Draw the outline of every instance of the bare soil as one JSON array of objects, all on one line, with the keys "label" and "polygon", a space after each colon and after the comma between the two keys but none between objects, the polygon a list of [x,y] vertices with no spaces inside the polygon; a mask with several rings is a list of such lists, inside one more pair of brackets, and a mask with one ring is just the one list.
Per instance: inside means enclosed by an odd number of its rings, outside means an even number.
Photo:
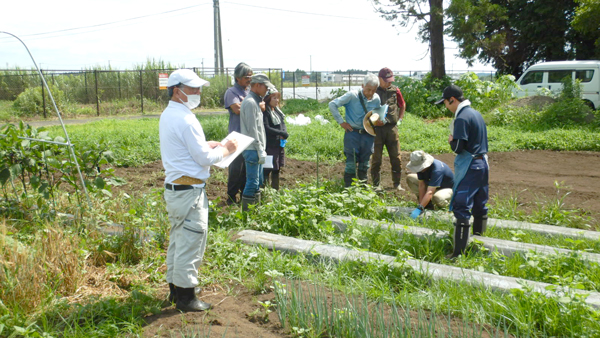
[{"label": "bare soil", "polygon": [[[518,151],[520,152],[489,153],[490,169],[490,187],[491,205],[497,198],[507,198],[516,196],[522,208],[528,213],[539,201],[545,201],[569,192],[564,201],[567,208],[580,209],[587,213],[597,225],[600,218],[600,203],[598,199],[600,188],[600,153],[589,152]],[[258,301],[272,301],[274,294],[256,295],[238,285],[222,286],[216,285],[204,290],[201,298],[215,305],[213,309],[206,313],[191,313],[181,314],[171,306],[167,307],[158,315],[148,317],[144,335],[148,337],[196,336],[203,337],[291,337],[289,332],[282,328],[276,315],[272,313],[264,319],[259,315],[261,307]],[[113,189],[127,192],[142,191],[154,187],[161,187],[164,183],[163,167],[159,161],[139,168],[116,168],[116,175],[126,179],[128,183]],[[281,184],[283,188],[292,188],[300,183],[313,182],[317,179],[317,168],[316,163],[287,159],[287,162],[281,173]],[[210,199],[224,205],[226,194],[226,170],[216,169],[212,171],[213,178],[209,183],[207,189]],[[336,179],[341,181],[344,163],[321,164],[318,171],[319,179]],[[382,172],[382,181],[387,193],[410,199],[415,197],[407,192],[398,192],[392,188],[390,163],[385,157]],[[433,156],[453,167],[454,154],[444,154]],[[403,167],[408,163],[409,153],[402,153]],[[554,183],[559,182],[564,188],[558,193]],[[463,324],[456,320],[456,329]],[[168,291],[165,284],[164,293],[166,298]],[[402,186],[408,189],[404,180]]]},{"label": "bare soil", "polygon": [[[585,211],[598,224],[600,220],[600,203],[598,196],[600,189],[600,152],[517,151],[517,152],[489,153],[490,173],[490,203],[494,205],[494,198],[507,198],[515,195],[526,212],[534,207],[536,203],[568,194],[564,200],[565,207]],[[317,178],[342,181],[344,163],[326,164],[320,163],[318,170],[316,163],[286,158],[286,165],[281,171],[281,188],[292,188],[301,183],[315,182]],[[113,188],[114,191],[138,191],[153,187],[161,187],[164,183],[164,177],[162,163],[158,161],[142,167],[130,168],[116,168],[116,175],[126,179],[128,183],[123,186]],[[226,198],[226,187],[227,170],[216,168],[211,171],[214,178],[209,183],[207,189],[210,199],[223,205]],[[382,168],[382,182],[387,193],[410,199],[415,198],[408,192],[397,192],[392,187],[390,162],[384,157]],[[442,154],[433,156],[453,168],[454,154]],[[409,163],[409,152],[402,152],[402,167]],[[555,186],[556,181],[562,188],[559,192]],[[402,186],[407,189],[406,183],[403,179]],[[403,168],[403,177],[407,174]]]}]

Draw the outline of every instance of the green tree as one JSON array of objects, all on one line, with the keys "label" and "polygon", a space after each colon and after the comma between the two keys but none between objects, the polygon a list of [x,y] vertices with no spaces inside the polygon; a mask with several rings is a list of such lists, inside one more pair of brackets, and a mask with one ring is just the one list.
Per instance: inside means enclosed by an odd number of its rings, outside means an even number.
[{"label": "green tree", "polygon": [[576,5],[574,0],[555,0],[551,2],[543,0],[453,0],[446,12],[449,16],[447,32],[458,43],[461,57],[471,64],[477,59],[485,63],[491,62],[500,74],[511,74],[518,77],[528,66],[541,61],[580,59],[588,59],[594,56],[593,41],[572,28],[571,21],[575,14]]},{"label": "green tree", "polygon": [[432,77],[438,79],[442,79],[446,75],[445,68],[444,35],[444,17],[443,0],[371,0],[377,10],[386,20],[395,22],[395,25],[405,27],[414,23],[421,23],[419,34],[424,42],[429,42]]},{"label": "green tree", "polygon": [[589,39],[594,39],[595,43],[594,54],[594,58],[600,58],[600,0],[574,0],[578,6],[576,9],[575,15],[571,23],[574,29]]}]

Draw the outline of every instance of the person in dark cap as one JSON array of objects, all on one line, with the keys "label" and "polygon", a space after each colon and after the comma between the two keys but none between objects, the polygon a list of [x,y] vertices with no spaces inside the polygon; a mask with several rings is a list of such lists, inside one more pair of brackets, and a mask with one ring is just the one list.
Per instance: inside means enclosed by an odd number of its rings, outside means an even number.
[{"label": "person in dark cap", "polygon": [[249,94],[242,102],[240,112],[241,134],[251,137],[255,140],[243,151],[243,156],[245,160],[246,172],[246,181],[242,196],[242,210],[247,212],[249,205],[258,204],[260,197],[260,193],[259,189],[264,180],[263,171],[263,166],[267,157],[266,148],[266,137],[263,120],[263,116],[260,104],[269,91],[274,92],[276,89],[267,76],[259,73],[253,75],[250,81],[251,88]]},{"label": "person in dark cap", "polygon": [[374,152],[371,158],[371,176],[374,188],[379,192],[384,190],[381,185],[380,172],[384,145],[387,149],[391,165],[392,175],[393,188],[401,191],[405,190],[400,186],[401,178],[401,162],[399,136],[397,124],[402,121],[405,111],[405,103],[399,88],[392,84],[395,78],[391,69],[387,68],[382,68],[379,72],[379,85],[376,91],[380,98],[382,104],[388,104],[387,114],[384,120],[375,122],[375,129]]},{"label": "person in dark cap", "polygon": [[456,257],[463,253],[468,243],[470,222],[471,215],[473,219],[473,235],[483,235],[486,229],[488,209],[486,205],[489,194],[489,169],[487,156],[488,150],[488,142],[486,125],[481,114],[471,107],[471,103],[464,98],[461,88],[455,85],[450,85],[444,89],[442,97],[436,104],[444,103],[445,107],[454,113],[454,119],[450,125],[450,133],[448,141],[453,151],[457,154],[454,164],[455,171],[452,201],[450,207],[456,219],[454,234],[454,251],[450,258]]},{"label": "person in dark cap", "polygon": [[[229,113],[229,120],[228,133],[235,131],[240,133],[240,110],[242,102],[249,92],[249,86],[253,71],[251,67],[242,61],[235,67],[234,74],[235,83],[233,87],[228,88],[224,96],[224,104]],[[237,202],[237,193],[242,193],[246,182],[244,157],[239,156],[228,166],[227,201],[228,206]]]}]

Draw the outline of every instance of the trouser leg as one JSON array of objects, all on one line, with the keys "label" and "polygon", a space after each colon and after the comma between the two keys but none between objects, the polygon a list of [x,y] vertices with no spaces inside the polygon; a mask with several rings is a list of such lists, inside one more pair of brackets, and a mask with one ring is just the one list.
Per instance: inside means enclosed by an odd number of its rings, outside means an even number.
[{"label": "trouser leg", "polygon": [[274,171],[271,169],[264,169],[264,182],[263,186],[267,186],[270,185],[271,173]]},{"label": "trouser leg", "polygon": [[356,177],[357,173],[356,174],[357,168],[356,163],[358,160],[358,137],[358,133],[352,132],[345,132],[344,137],[344,154],[346,158],[344,173],[344,187],[350,187],[354,178]]},{"label": "trouser leg", "polygon": [[245,161],[243,156],[238,156],[230,165],[228,168],[228,177],[227,188],[228,204],[237,203],[237,194],[242,192],[244,188],[246,179],[245,165]]},{"label": "trouser leg", "polygon": [[371,157],[371,164],[370,169],[372,184],[376,187],[380,185],[380,173],[382,162],[383,151],[384,143],[383,137],[384,131],[380,128],[376,128],[376,135],[374,139],[374,147],[373,154]]},{"label": "trouser leg", "polygon": [[256,150],[246,150],[242,153],[246,162],[246,185],[243,192],[243,196],[249,197],[253,197],[259,192],[259,188],[262,183],[264,177],[263,174],[263,165],[258,163],[258,154]]},{"label": "trouser leg", "polygon": [[400,148],[399,137],[397,127],[395,127],[390,130],[389,131],[387,136],[385,145],[390,159],[392,179],[394,187],[396,188],[400,185],[401,179],[401,161]]},{"label": "trouser leg", "polygon": [[432,201],[434,205],[440,208],[447,208],[452,198],[452,193],[453,193],[451,188],[445,188],[441,189],[437,189],[432,198]]},{"label": "trouser leg", "polygon": [[167,254],[167,282],[183,288],[194,288],[198,283],[198,269],[202,261],[206,246],[208,231],[208,200],[204,189],[192,189],[183,191],[165,191],[165,199],[167,203],[168,216],[172,226],[170,234],[170,242]]},{"label": "trouser leg", "polygon": [[280,171],[278,170],[273,170],[271,176],[271,187],[276,190],[279,190],[280,184]]}]

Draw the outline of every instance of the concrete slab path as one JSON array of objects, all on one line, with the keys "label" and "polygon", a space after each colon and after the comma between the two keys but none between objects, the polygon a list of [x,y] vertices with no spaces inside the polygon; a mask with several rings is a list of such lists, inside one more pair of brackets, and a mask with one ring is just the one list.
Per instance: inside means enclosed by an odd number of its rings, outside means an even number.
[{"label": "concrete slab path", "polygon": [[[495,227],[511,229],[516,229],[527,230],[543,234],[549,236],[560,236],[574,238],[584,238],[594,240],[600,240],[600,232],[578,229],[542,224],[490,218],[488,220],[488,229]],[[399,217],[407,217],[415,208],[397,207],[386,207],[388,212]],[[424,217],[434,217],[451,222],[453,222],[454,218],[452,214],[440,212],[426,212]]]},{"label": "concrete slab path", "polygon": [[[567,255],[576,254],[589,261],[600,263],[600,254],[591,253],[583,251],[576,251],[548,246],[517,242],[487,237],[471,235],[470,241],[476,240],[484,244],[482,245],[491,251],[496,250],[506,256],[511,256],[515,253],[525,253],[531,251],[547,255],[557,255],[562,254]],[[418,237],[434,236],[437,238],[447,237],[449,235],[447,231],[436,230],[427,228],[408,226],[395,223],[391,223],[341,216],[334,216],[329,219],[335,227],[341,231],[345,231],[346,226],[352,222],[362,226],[379,227],[396,231],[402,233],[409,233]]]},{"label": "concrete slab path", "polygon": [[[249,245],[257,245],[273,250],[277,250],[295,254],[300,253],[317,256],[335,261],[343,261],[348,260],[364,262],[375,261],[384,262],[398,268],[408,266],[416,271],[430,276],[435,280],[449,280],[461,283],[467,283],[477,287],[484,287],[505,292],[515,289],[523,289],[523,284],[527,284],[536,292],[549,296],[556,296],[556,293],[547,289],[551,284],[532,281],[503,276],[482,272],[412,259],[407,259],[404,263],[396,261],[396,257],[324,244],[320,242],[304,240],[252,230],[244,230],[238,233],[238,240]],[[600,293],[578,290],[572,292],[588,295],[584,302],[596,308],[600,308]]]}]

